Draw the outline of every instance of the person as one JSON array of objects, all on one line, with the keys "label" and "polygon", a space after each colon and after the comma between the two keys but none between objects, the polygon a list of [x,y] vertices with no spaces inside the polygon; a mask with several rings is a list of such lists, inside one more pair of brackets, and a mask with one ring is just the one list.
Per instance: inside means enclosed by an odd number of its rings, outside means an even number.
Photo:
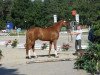
[{"label": "person", "polygon": [[92,27],[89,31],[88,36],[88,40],[93,43],[97,42],[100,43],[100,36],[96,36],[94,32],[95,32],[93,28]]},{"label": "person", "polygon": [[81,26],[79,25],[78,24],[76,32],[71,32],[71,35],[76,35],[75,40],[75,48],[76,50],[74,54],[76,54],[80,48],[81,49],[82,49],[81,44],[82,32]]},{"label": "person", "polygon": [[93,43],[95,38],[94,31],[92,28],[89,30],[88,39],[88,40],[92,42]]}]

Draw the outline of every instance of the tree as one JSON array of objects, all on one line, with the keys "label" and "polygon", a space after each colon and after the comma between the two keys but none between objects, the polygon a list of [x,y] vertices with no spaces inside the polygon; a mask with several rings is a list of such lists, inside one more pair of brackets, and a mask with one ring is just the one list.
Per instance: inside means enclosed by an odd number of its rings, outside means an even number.
[{"label": "tree", "polygon": [[81,23],[91,25],[91,23],[93,23],[97,18],[100,14],[100,10],[99,12],[100,8],[100,5],[98,1],[99,0],[76,0],[73,5],[73,8],[77,10],[77,12],[80,16],[80,21]]},{"label": "tree", "polygon": [[26,28],[25,27],[25,26],[28,27],[33,26],[31,25],[41,27],[46,27],[52,25],[53,25],[54,21],[53,23],[53,15],[56,14],[57,14],[58,18],[58,20],[62,19],[66,19],[70,18],[67,16],[69,16],[67,11],[68,9],[68,4],[66,0],[61,0],[63,1],[59,0],[46,0],[43,2],[40,0],[36,0],[33,2],[30,1],[32,0],[20,0],[22,1],[18,0],[14,0],[13,2],[13,6],[11,12],[12,10],[11,15],[12,19],[13,17],[14,24],[18,27]]},{"label": "tree", "polygon": [[64,19],[68,20],[71,19],[72,21],[73,17],[71,14],[72,9],[76,9],[77,11],[80,15],[80,21],[82,24],[86,24],[91,25],[91,22],[95,21],[98,15],[100,15],[99,7],[99,3],[95,1],[97,1],[98,0],[93,1],[95,0],[67,0],[69,1],[65,0],[44,0],[44,2],[43,2],[40,0],[34,0],[34,2],[33,2],[30,0],[8,0],[6,1],[11,1],[10,8],[11,14],[8,16],[6,16],[6,19],[9,20],[13,21],[15,25],[15,26],[23,28],[27,28],[33,25],[34,26],[43,27],[47,27],[51,25],[53,25],[54,21],[53,23],[53,15],[56,14],[58,18],[58,20]]},{"label": "tree", "polygon": [[7,20],[11,21],[12,20],[10,15],[11,13],[10,14],[11,10],[12,0],[0,0],[0,29],[5,29],[6,27],[6,21],[9,21]]},{"label": "tree", "polygon": [[28,12],[26,11],[30,8],[28,7],[33,7],[31,6],[32,4],[30,0],[14,0],[13,3],[12,9],[11,12],[11,16],[13,19],[14,24],[18,27],[20,27],[25,28],[24,23],[25,25],[26,18],[27,17],[25,16],[30,17],[26,15],[30,15],[26,13]]}]

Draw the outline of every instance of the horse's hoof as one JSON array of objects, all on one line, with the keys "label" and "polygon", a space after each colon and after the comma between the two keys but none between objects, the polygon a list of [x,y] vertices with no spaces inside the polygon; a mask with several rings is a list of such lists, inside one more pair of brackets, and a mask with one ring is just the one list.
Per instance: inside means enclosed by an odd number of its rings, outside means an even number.
[{"label": "horse's hoof", "polygon": [[48,58],[51,58],[51,56],[48,56]]},{"label": "horse's hoof", "polygon": [[35,58],[35,56],[31,56],[31,58]]},{"label": "horse's hoof", "polygon": [[26,55],[26,59],[31,59],[31,57],[27,56]]},{"label": "horse's hoof", "polygon": [[39,57],[37,56],[34,57],[35,59]]},{"label": "horse's hoof", "polygon": [[55,58],[59,58],[58,54],[57,56],[56,54]]},{"label": "horse's hoof", "polygon": [[38,56],[31,56],[31,58],[38,58]]}]

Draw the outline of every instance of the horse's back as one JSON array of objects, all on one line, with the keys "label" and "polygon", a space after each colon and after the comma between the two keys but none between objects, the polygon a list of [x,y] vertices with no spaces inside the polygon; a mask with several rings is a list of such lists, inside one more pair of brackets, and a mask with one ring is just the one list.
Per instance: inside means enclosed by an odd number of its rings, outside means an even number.
[{"label": "horse's back", "polygon": [[37,39],[45,41],[52,41],[56,39],[58,39],[59,33],[51,28],[43,28],[36,27],[29,29],[27,32],[27,37],[29,37],[33,39],[37,40]]},{"label": "horse's back", "polygon": [[48,27],[49,28],[39,28],[38,31],[38,39],[41,40],[46,41],[50,41],[54,39],[56,37],[54,36],[58,34],[55,32],[56,31],[52,29]]},{"label": "horse's back", "polygon": [[38,29],[39,31],[38,27],[34,27],[29,29],[28,29],[26,33],[26,38],[32,38],[33,39],[37,37],[38,35]]}]

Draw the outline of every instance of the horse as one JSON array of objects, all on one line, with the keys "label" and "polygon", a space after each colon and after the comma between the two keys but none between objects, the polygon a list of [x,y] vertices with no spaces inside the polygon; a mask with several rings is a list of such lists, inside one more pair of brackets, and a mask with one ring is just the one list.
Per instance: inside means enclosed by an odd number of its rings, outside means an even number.
[{"label": "horse", "polygon": [[51,47],[52,49],[52,44],[54,44],[55,53],[55,57],[58,57],[57,50],[57,41],[59,37],[59,33],[61,29],[62,26],[66,26],[70,24],[69,22],[64,20],[61,20],[56,23],[53,23],[55,24],[51,26],[46,28],[34,27],[29,28],[26,33],[26,58],[31,58],[30,51],[32,49],[34,56],[37,57],[36,53],[35,52],[34,45],[35,47],[35,42],[36,40],[49,41],[49,54],[48,52],[50,58]]}]

